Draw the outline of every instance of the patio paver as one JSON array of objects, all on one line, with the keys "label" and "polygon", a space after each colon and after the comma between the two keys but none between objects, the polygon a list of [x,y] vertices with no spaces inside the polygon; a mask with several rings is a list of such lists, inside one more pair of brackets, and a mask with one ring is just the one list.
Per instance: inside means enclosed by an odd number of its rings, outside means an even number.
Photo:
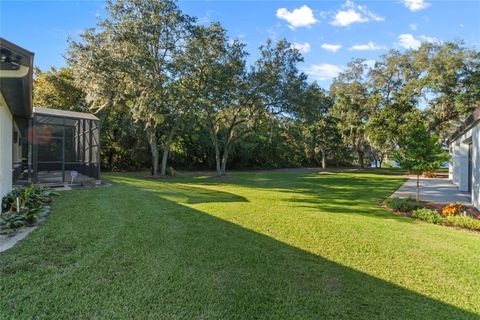
[{"label": "patio paver", "polygon": [[[466,192],[460,192],[455,184],[453,184],[451,180],[444,178],[420,178],[420,200],[437,203],[448,203],[459,202],[467,205],[471,205],[471,201],[470,194]],[[395,197],[404,198],[411,197],[415,198],[416,194],[416,178],[410,178],[404,185],[391,195],[391,197]]]}]

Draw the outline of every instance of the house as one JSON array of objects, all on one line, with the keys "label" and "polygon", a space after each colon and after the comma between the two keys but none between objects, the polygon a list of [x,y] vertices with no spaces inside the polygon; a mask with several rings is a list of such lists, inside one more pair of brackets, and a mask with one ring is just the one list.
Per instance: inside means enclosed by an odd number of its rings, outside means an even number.
[{"label": "house", "polygon": [[21,132],[20,127],[28,126],[28,122],[32,115],[32,93],[33,71],[33,62],[34,54],[4,39],[0,38],[0,51],[1,55],[0,66],[0,196],[3,196],[11,190],[14,175],[20,171],[23,154],[22,141],[26,132]]},{"label": "house", "polygon": [[97,182],[100,176],[100,122],[98,118],[88,113],[32,107],[33,62],[34,54],[4,39],[0,38],[1,59],[0,64],[0,197],[8,193],[14,184],[44,183],[52,185],[79,182],[83,183],[93,181]]},{"label": "house", "polygon": [[473,112],[449,139],[449,150],[450,154],[449,173],[449,178],[458,186],[460,191],[470,193],[471,197],[472,203],[477,209],[480,209],[480,108]]}]

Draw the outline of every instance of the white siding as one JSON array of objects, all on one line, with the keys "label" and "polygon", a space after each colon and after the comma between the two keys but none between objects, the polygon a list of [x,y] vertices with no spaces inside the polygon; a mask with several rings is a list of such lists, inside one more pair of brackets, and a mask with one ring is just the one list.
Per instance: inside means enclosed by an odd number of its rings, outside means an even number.
[{"label": "white siding", "polygon": [[453,167],[449,169],[449,177],[454,183],[458,185],[460,191],[468,191],[468,145],[471,137],[472,149],[472,188],[471,192],[472,202],[475,207],[480,210],[480,123],[477,123],[475,126],[460,136],[450,144],[450,157],[451,155],[450,163]]},{"label": "white siding", "polygon": [[476,208],[480,210],[480,125],[478,124],[473,128],[472,137],[472,176],[472,200],[473,204]]},{"label": "white siding", "polygon": [[11,113],[7,106],[5,101],[2,95],[0,93],[0,196],[3,196],[11,190],[12,186],[12,144],[13,122],[13,118]]}]

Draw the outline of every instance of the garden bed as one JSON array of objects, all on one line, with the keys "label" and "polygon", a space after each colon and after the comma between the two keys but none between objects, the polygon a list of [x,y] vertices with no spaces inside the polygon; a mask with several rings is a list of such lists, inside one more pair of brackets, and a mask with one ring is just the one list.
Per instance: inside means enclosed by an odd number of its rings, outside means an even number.
[{"label": "garden bed", "polygon": [[417,202],[411,198],[390,198],[382,203],[382,206],[391,212],[400,215],[427,222],[476,232],[480,232],[480,213],[472,206],[467,206],[458,203],[446,204],[448,205],[430,202]]},{"label": "garden bed", "polygon": [[14,246],[17,242],[23,239],[40,224],[45,221],[50,210],[49,204],[56,193],[47,187],[40,185],[33,185],[26,187],[18,187],[2,198],[0,217],[0,252],[7,250]]}]

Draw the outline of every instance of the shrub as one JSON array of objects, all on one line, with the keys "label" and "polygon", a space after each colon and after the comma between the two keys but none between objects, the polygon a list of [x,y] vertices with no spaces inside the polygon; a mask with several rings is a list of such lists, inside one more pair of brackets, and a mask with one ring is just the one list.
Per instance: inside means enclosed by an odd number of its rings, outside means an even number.
[{"label": "shrub", "polygon": [[424,171],[423,173],[423,177],[428,178],[435,178],[436,176],[435,171]]},{"label": "shrub", "polygon": [[436,210],[426,208],[422,208],[416,210],[412,212],[412,217],[432,223],[437,224],[443,221],[442,217],[438,211]]},{"label": "shrub", "polygon": [[448,225],[460,227],[469,229],[474,230],[480,231],[480,220],[474,218],[469,216],[459,215],[455,215],[457,216],[448,216],[444,218],[444,223]]},{"label": "shrub", "polygon": [[452,203],[443,207],[441,211],[443,217],[444,216],[455,216],[461,213],[465,210],[465,206],[463,204],[459,203]]},{"label": "shrub", "polygon": [[16,188],[8,194],[2,199],[2,205],[0,215],[0,232],[9,232],[20,227],[33,224],[38,219],[38,214],[43,206],[51,201],[51,197],[57,194],[43,185],[32,185],[27,187]]},{"label": "shrub", "polygon": [[414,200],[416,199],[410,198],[388,198],[385,203],[387,207],[397,211],[403,212],[407,212],[422,208],[422,205],[421,205]]}]

